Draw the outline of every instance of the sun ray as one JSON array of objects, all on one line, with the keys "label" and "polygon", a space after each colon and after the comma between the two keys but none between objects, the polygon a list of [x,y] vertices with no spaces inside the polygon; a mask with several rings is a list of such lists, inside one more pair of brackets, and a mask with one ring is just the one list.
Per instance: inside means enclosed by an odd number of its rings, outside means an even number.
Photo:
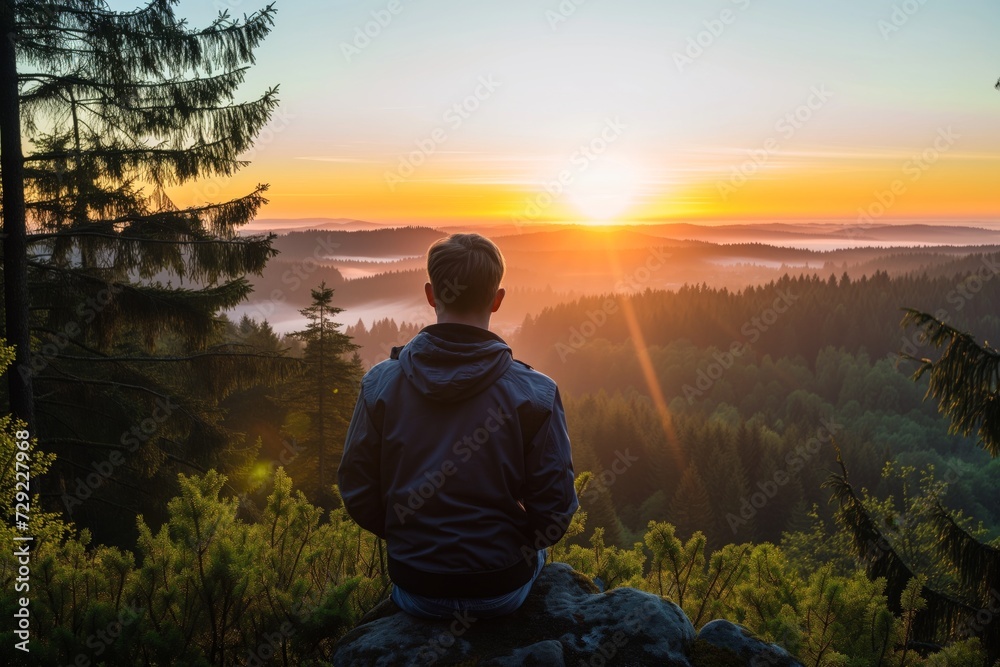
[{"label": "sun ray", "polygon": [[[637,317],[631,295],[621,294],[618,298],[641,371],[662,428],[668,450],[679,469],[686,467],[685,459],[669,408],[650,356],[643,331]],[[608,260],[615,275],[624,277],[616,251],[612,246],[608,246]]]}]

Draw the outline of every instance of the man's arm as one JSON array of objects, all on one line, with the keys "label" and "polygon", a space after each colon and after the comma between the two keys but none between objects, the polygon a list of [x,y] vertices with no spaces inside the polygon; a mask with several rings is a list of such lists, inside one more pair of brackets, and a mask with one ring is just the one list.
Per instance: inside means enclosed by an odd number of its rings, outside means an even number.
[{"label": "man's arm", "polygon": [[359,395],[347,434],[342,459],[338,473],[339,488],[347,512],[360,526],[382,538],[385,538],[385,516],[380,479],[381,434],[377,430],[366,407],[363,387]]},{"label": "man's arm", "polygon": [[553,545],[563,536],[579,504],[574,487],[574,476],[570,445],[561,398],[557,388],[551,412],[531,442],[526,453],[526,480],[523,504],[529,519],[529,535],[535,549],[540,549]]}]

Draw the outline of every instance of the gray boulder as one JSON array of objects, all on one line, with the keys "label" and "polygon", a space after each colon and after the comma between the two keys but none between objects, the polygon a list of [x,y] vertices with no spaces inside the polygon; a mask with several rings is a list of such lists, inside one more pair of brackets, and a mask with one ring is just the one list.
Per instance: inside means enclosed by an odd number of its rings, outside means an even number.
[{"label": "gray boulder", "polygon": [[[691,660],[696,634],[691,622],[677,605],[663,598],[631,588],[618,588],[602,594],[591,581],[561,562],[546,566],[521,609],[506,617],[479,621],[471,614],[457,614],[449,621],[425,621],[398,611],[360,624],[338,642],[330,659],[335,667],[400,667],[464,665],[487,667],[637,666],[690,667],[715,664]],[[719,652],[739,660],[752,638],[736,644],[734,634],[719,624],[700,643],[708,653]],[[757,641],[761,655],[776,647]],[[731,664],[793,665],[795,661],[784,663],[735,663]]]},{"label": "gray boulder", "polygon": [[692,655],[697,664],[714,665],[721,667],[803,667],[786,650],[776,645],[766,643],[753,636],[748,629],[725,620],[713,620],[701,628],[692,649]]}]

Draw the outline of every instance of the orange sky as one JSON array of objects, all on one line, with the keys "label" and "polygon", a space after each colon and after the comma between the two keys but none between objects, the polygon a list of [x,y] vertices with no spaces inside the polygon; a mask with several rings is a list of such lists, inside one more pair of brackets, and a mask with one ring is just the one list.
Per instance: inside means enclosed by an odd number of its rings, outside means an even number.
[{"label": "orange sky", "polygon": [[669,181],[650,176],[622,193],[615,174],[604,175],[611,181],[606,191],[600,191],[600,174],[574,191],[568,187],[548,201],[545,183],[556,193],[555,178],[539,184],[488,182],[465,178],[461,172],[427,169],[421,179],[399,184],[394,192],[387,188],[381,166],[330,163],[317,168],[315,163],[295,159],[271,167],[270,174],[254,167],[231,179],[194,184],[174,191],[179,203],[239,196],[264,179],[270,180],[269,203],[260,216],[264,218],[349,218],[391,223],[485,222],[636,221],[669,220],[860,219],[864,211],[875,221],[933,218],[962,220],[1000,218],[996,163],[988,156],[957,153],[944,156],[924,171],[920,160],[883,158],[859,160],[842,158],[808,166],[757,165],[747,156],[745,163],[746,181],[725,166]]},{"label": "orange sky", "polygon": [[[390,224],[533,221],[856,219],[866,210],[878,221],[913,219],[1000,220],[1000,94],[992,87],[1000,72],[995,45],[1000,5],[993,0],[966,0],[960,5],[920,2],[912,14],[894,14],[892,1],[845,0],[835,3],[803,3],[799,0],[721,0],[711,3],[667,3],[639,0],[622,3],[539,3],[534,0],[509,0],[505,3],[401,2],[392,17],[373,24],[372,3],[333,3],[305,0],[281,4],[275,27],[240,93],[249,98],[278,83],[282,105],[248,157],[253,164],[235,177],[189,185],[170,192],[180,204],[197,204],[246,193],[258,182],[271,183],[270,201],[260,218],[350,218]],[[182,0],[180,11],[198,25],[216,13],[211,3]],[[565,16],[558,7],[577,7]]]}]

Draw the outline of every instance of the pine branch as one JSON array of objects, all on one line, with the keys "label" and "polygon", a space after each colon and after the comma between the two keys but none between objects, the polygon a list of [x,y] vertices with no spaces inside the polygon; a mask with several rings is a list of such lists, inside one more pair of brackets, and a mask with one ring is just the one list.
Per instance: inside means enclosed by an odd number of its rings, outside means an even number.
[{"label": "pine branch", "polygon": [[[846,465],[838,452],[838,461],[843,474],[831,473],[822,485],[832,490],[831,502],[835,499],[839,505],[837,520],[848,532],[857,558],[864,563],[870,579],[882,578],[886,579],[886,595],[897,613],[900,611],[899,600],[908,583],[914,578],[915,573],[904,561],[887,538],[879,530],[875,521],[848,481]],[[915,637],[923,641],[936,641],[941,628],[948,638],[958,638],[968,618],[976,613],[977,609],[969,604],[924,586],[920,593],[927,603],[927,608],[917,614],[914,627]]]},{"label": "pine branch", "polygon": [[902,327],[915,326],[922,327],[928,342],[936,348],[945,348],[937,362],[926,358],[919,359],[903,353],[902,357],[917,362],[919,366],[912,376],[915,382],[929,372],[930,379],[927,395],[938,401],[940,411],[951,419],[950,432],[967,436],[976,432],[980,439],[979,443],[993,458],[1000,455],[1000,354],[990,347],[978,345],[970,334],[959,331],[930,315],[913,309],[907,309],[902,322]]},{"label": "pine branch", "polygon": [[[150,347],[159,335],[171,331],[184,336],[189,344],[201,347],[219,327],[216,315],[220,310],[229,310],[245,300],[252,290],[250,283],[243,277],[223,284],[196,289],[165,287],[158,285],[138,285],[108,280],[88,275],[79,270],[49,265],[39,262],[28,262],[32,267],[45,272],[58,274],[63,282],[63,292],[59,302],[65,303],[67,294],[81,294],[80,303],[84,302],[86,297],[101,290],[110,290],[114,295],[101,310],[95,308],[88,312],[89,323],[94,330],[103,334],[103,344],[109,343],[117,330],[134,329],[142,333]],[[63,307],[70,313],[75,313],[68,305]],[[53,303],[51,310],[60,308]]]},{"label": "pine branch", "polygon": [[[261,183],[249,194],[225,202],[181,209],[144,211],[130,211],[126,214],[102,220],[94,220],[85,228],[55,224],[45,225],[52,230],[28,235],[29,243],[66,236],[76,237],[101,234],[120,237],[126,230],[134,234],[142,234],[133,238],[137,241],[145,242],[156,238],[155,234],[166,231],[171,232],[170,240],[182,234],[192,237],[191,242],[251,244],[265,241],[269,243],[277,236],[273,234],[236,237],[236,229],[253,219],[260,207],[268,202],[263,196],[269,186]],[[36,208],[54,213],[57,220],[65,220],[67,208],[58,201],[35,202]],[[108,203],[92,200],[87,205],[101,209],[108,208]],[[206,238],[206,229],[216,237]]]},{"label": "pine branch", "polygon": [[931,510],[932,522],[939,535],[938,551],[953,563],[959,574],[963,587],[975,592],[981,603],[985,605],[989,598],[992,587],[1000,586],[1000,550],[978,541],[957,523],[951,515],[940,503],[936,502]]},{"label": "pine branch", "polygon": [[159,239],[148,237],[140,237],[117,234],[86,231],[71,228],[50,233],[43,233],[28,235],[29,242],[35,242],[57,238],[101,238],[123,243],[154,244],[162,243],[163,244],[189,246],[197,245],[220,246],[239,246],[248,247],[258,245],[260,240],[235,240],[214,238],[204,239]]},{"label": "pine branch", "polygon": [[[119,451],[127,449],[123,445],[87,440],[83,440],[72,438],[64,438],[55,437],[51,438],[40,439],[40,441],[50,445],[68,445],[78,447],[87,447],[106,450],[117,450]],[[208,473],[207,469],[191,461],[165,451],[161,448],[157,448],[166,459],[184,466],[189,467],[203,474]],[[231,489],[235,490],[231,485]]]},{"label": "pine branch", "polygon": [[59,359],[93,362],[118,362],[141,363],[164,363],[187,362],[212,358],[239,358],[281,360],[301,364],[302,360],[285,357],[279,353],[260,352],[256,353],[209,352],[184,356],[152,356],[148,357],[136,356],[121,356],[115,357],[105,356],[95,357],[58,354]]},{"label": "pine branch", "polygon": [[26,166],[32,163],[66,163],[79,156],[87,161],[92,169],[104,174],[110,179],[121,180],[135,178],[162,186],[182,184],[194,179],[211,175],[230,176],[249,163],[235,157],[250,148],[252,137],[226,137],[185,147],[144,146],[140,145],[131,146],[118,143],[78,152],[66,150],[57,152],[37,153],[25,157]]}]

